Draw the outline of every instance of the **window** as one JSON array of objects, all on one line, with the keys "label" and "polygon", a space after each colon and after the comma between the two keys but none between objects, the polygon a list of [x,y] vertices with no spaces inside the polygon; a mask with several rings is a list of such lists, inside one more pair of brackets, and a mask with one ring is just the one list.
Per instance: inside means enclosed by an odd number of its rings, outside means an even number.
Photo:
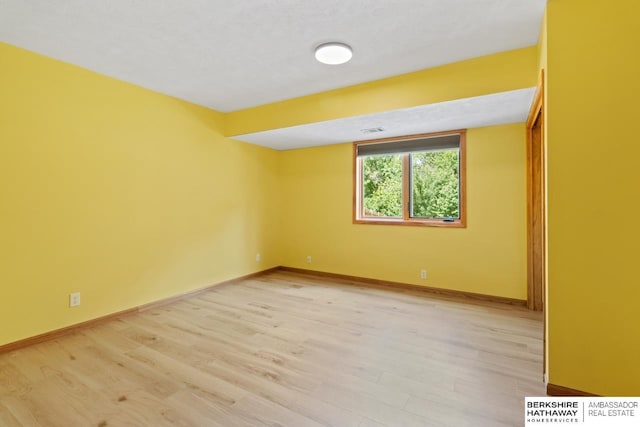
[{"label": "window", "polygon": [[465,227],[465,130],[418,135],[359,142],[354,143],[354,183],[354,222],[370,224],[391,224],[454,227]]}]

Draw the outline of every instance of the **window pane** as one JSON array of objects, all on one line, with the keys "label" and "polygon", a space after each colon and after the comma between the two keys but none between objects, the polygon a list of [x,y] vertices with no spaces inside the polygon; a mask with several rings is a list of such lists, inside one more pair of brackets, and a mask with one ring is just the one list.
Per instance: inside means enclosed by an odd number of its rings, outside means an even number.
[{"label": "window pane", "polygon": [[411,154],[411,184],[412,188],[411,217],[424,218],[459,218],[459,149],[452,150],[434,151]]},{"label": "window pane", "polygon": [[381,155],[379,156],[367,156],[362,158],[363,171],[362,180],[363,208],[363,216],[368,217],[387,217],[402,218],[402,159],[401,155]]}]

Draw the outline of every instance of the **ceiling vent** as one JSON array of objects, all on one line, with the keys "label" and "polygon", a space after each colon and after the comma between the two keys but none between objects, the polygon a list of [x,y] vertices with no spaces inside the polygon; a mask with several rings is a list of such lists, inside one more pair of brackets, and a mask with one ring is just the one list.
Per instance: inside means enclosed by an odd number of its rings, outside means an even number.
[{"label": "ceiling vent", "polygon": [[376,127],[372,128],[362,129],[359,131],[364,134],[370,134],[383,132],[386,130],[382,127]]}]

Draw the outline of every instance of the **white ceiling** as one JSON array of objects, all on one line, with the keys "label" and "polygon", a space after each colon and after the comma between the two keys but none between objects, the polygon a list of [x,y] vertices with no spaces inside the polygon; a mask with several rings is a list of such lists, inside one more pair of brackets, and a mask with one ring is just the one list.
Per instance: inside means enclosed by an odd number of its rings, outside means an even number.
[{"label": "white ceiling", "polygon": [[[497,52],[536,44],[546,0],[92,0],[0,0],[0,40],[166,94],[225,112],[310,94]],[[349,43],[354,49],[354,60],[342,66],[330,66],[317,63],[312,55],[314,47],[326,41],[339,41]]]},{"label": "white ceiling", "polygon": [[[382,138],[413,134],[480,127],[525,122],[535,93],[535,87],[518,90],[409,108],[315,123],[247,134],[232,137],[239,140],[279,150],[283,150],[338,143]],[[360,130],[383,127],[383,132],[365,134]]]}]

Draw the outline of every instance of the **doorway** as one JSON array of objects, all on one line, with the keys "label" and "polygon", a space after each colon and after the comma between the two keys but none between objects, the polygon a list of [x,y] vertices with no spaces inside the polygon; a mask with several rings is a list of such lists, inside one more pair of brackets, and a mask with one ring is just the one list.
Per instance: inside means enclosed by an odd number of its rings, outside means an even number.
[{"label": "doorway", "polygon": [[527,296],[527,305],[529,309],[543,312],[543,377],[546,381],[547,362],[546,325],[546,189],[546,157],[544,129],[544,74],[541,70],[539,82],[531,109],[526,123],[527,141],[526,151],[527,155]]},{"label": "doorway", "polygon": [[546,270],[546,217],[545,194],[545,154],[544,139],[543,76],[541,72],[540,80],[527,122],[527,193],[528,275],[527,286],[528,290],[527,303],[529,309],[537,311],[544,311],[545,305]]},{"label": "doorway", "polygon": [[528,130],[530,143],[528,148],[530,159],[528,182],[529,189],[528,202],[528,256],[529,260],[528,271],[528,297],[527,301],[529,309],[543,312],[545,304],[544,290],[545,284],[545,223],[544,200],[544,158],[542,130],[542,113],[539,113]]}]

